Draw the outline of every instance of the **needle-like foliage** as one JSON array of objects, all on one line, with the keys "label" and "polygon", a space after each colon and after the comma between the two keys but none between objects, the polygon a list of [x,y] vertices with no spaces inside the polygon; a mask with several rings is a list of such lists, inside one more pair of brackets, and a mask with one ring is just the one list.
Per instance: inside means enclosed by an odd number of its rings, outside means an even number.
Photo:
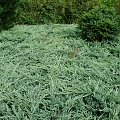
[{"label": "needle-like foliage", "polygon": [[[5,31],[0,33],[0,120],[120,120],[120,41],[111,44],[105,43],[89,43],[84,41],[76,36],[75,29],[76,31],[76,25],[44,25],[40,26],[16,26],[9,31]],[[70,55],[77,48],[77,53],[75,57],[70,57]]]}]

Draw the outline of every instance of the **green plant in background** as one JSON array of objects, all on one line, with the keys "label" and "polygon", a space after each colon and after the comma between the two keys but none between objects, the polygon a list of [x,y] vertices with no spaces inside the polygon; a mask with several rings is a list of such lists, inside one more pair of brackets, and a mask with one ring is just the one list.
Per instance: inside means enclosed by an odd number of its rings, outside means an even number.
[{"label": "green plant in background", "polygon": [[[116,4],[120,2],[117,2],[118,0],[82,0],[20,0],[20,3],[18,8],[17,9],[18,14],[19,12],[19,16],[17,20],[16,21],[16,23],[21,24],[31,24],[29,25],[36,24],[53,23],[59,23],[66,24],[77,23],[79,20],[84,11],[87,11],[93,8],[99,4],[100,2],[108,6],[113,6],[117,5],[117,12],[119,9],[118,4]],[[11,7],[14,6],[15,1],[18,1],[16,0],[14,1],[10,1],[11,2],[12,6]],[[4,0],[5,1],[1,4],[6,3],[9,5],[9,2],[9,1]],[[0,15],[3,10],[2,9],[2,5],[0,8]],[[9,21],[9,22],[15,20],[15,19],[11,18]],[[17,3],[15,6],[17,7]],[[2,24],[1,22],[0,20],[0,24]],[[8,6],[8,7],[9,8],[10,6]]]},{"label": "green plant in background", "polygon": [[21,4],[18,10],[20,14],[19,18],[17,22],[17,23],[21,24],[26,24],[49,23],[66,23],[68,24],[73,23],[77,23],[78,20],[80,16],[81,15],[78,15],[83,13],[83,11],[88,11],[86,10],[90,9],[97,4],[98,4],[98,1],[96,0],[21,0]]},{"label": "green plant in background", "polygon": [[19,2],[19,0],[0,0],[0,31],[3,29],[8,29],[12,27],[13,27],[15,20],[17,18],[16,14],[17,16],[16,11],[17,7]]},{"label": "green plant in background", "polygon": [[118,1],[116,7],[115,7],[118,14],[120,15],[120,1]]},{"label": "green plant in background", "polygon": [[102,4],[107,5],[109,7],[114,7],[117,13],[120,14],[120,0],[99,0]]},{"label": "green plant in background", "polygon": [[119,0],[99,0],[101,3],[110,7],[112,7],[116,6],[119,2]]},{"label": "green plant in background", "polygon": [[21,4],[18,10],[20,14],[19,18],[17,22],[17,23],[21,24],[26,24],[49,23],[66,23],[68,24],[73,23],[77,23],[79,16],[80,13],[81,15],[83,11],[88,11],[86,10],[90,9],[98,3],[98,1],[96,0],[70,0],[72,1],[66,0],[47,0],[49,1],[43,0],[21,0]]},{"label": "green plant in background", "polygon": [[100,5],[98,6],[97,6],[90,10],[86,12],[84,12],[84,13],[81,17],[79,21],[79,27],[77,27],[81,30],[80,34],[81,34],[83,39],[91,40],[92,41],[96,41],[109,40],[114,39],[114,37],[118,34],[120,29],[119,26],[119,17],[116,13],[114,8],[113,7],[109,7],[105,5]]},{"label": "green plant in background", "polygon": [[[69,3],[67,2],[63,0],[47,0],[49,1],[43,0],[21,0],[21,4],[19,8],[18,9],[18,10],[20,14],[19,18],[18,23],[29,24],[35,24],[40,23],[38,24],[49,23],[71,23],[68,21],[72,21],[71,19],[67,19],[66,16],[68,16],[69,13],[71,13],[71,11],[69,7],[70,7],[70,1]],[[67,3],[69,4],[67,5],[66,5]]]}]

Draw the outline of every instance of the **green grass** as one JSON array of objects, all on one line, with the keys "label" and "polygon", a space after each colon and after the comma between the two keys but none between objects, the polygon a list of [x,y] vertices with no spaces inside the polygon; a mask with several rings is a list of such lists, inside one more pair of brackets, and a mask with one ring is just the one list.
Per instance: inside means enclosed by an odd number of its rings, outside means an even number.
[{"label": "green grass", "polygon": [[[76,25],[51,25],[31,26],[16,26],[11,30],[0,33],[0,120],[120,120],[120,40],[111,44],[105,43],[94,43],[86,42],[80,38],[76,36]],[[79,48],[79,52],[77,53],[76,57],[70,58],[70,54],[71,54],[74,48]]]}]

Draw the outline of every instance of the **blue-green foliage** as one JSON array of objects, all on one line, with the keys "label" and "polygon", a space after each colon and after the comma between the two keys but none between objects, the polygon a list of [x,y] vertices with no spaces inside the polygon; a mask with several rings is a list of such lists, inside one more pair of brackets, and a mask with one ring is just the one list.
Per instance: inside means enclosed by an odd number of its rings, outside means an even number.
[{"label": "blue-green foliage", "polygon": [[[16,26],[9,31],[5,31],[0,33],[0,120],[120,120],[120,41],[113,41],[113,44],[102,43],[95,43],[86,42],[76,36],[75,29],[76,31],[76,25],[56,25],[51,24],[47,25],[31,26],[25,25]],[[73,53],[75,48],[79,48],[79,50],[75,57],[70,58],[69,54]]]},{"label": "blue-green foliage", "polygon": [[88,40],[95,41],[109,40],[114,39],[114,37],[118,34],[120,30],[119,23],[120,19],[118,18],[120,18],[116,13],[114,8],[113,7],[109,7],[104,5],[101,5],[97,6],[90,10],[86,12],[84,12],[84,13],[81,17],[79,23],[79,29],[82,29],[81,34],[83,38]]}]

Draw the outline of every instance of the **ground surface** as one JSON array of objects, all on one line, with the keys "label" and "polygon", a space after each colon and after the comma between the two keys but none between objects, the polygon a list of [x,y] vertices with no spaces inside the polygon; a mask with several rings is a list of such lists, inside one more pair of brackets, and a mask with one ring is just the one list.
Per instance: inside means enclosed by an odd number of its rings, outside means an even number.
[{"label": "ground surface", "polygon": [[111,44],[105,43],[94,43],[86,42],[80,38],[77,37],[75,32],[77,27],[74,25],[50,25],[32,26],[16,26],[11,30],[0,33],[0,120],[120,120],[120,41]]}]

